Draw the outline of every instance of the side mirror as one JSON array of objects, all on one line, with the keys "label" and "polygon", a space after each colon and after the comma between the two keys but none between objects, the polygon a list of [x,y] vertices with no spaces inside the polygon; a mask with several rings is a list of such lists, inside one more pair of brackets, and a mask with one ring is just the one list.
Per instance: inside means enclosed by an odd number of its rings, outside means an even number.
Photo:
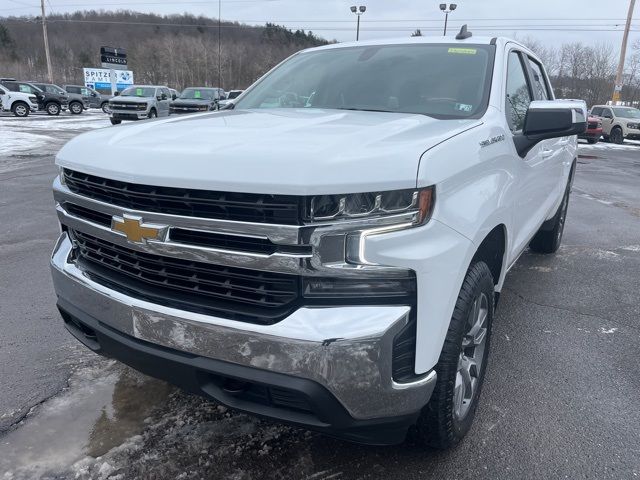
[{"label": "side mirror", "polygon": [[177,96],[176,94],[172,94],[172,100],[176,100]]},{"label": "side mirror", "polygon": [[530,104],[525,119],[522,133],[514,136],[514,141],[518,154],[523,158],[537,144],[542,140],[582,134],[587,130],[587,113],[586,102],[579,100],[552,100],[548,101],[535,101]]},{"label": "side mirror", "polygon": [[167,100],[167,95],[164,93],[162,93],[158,98],[157,96],[158,100]]},{"label": "side mirror", "polygon": [[92,97],[97,97],[97,93],[93,92],[91,94]]},{"label": "side mirror", "polygon": [[120,94],[120,92],[119,91],[115,91],[114,96],[119,96]]}]

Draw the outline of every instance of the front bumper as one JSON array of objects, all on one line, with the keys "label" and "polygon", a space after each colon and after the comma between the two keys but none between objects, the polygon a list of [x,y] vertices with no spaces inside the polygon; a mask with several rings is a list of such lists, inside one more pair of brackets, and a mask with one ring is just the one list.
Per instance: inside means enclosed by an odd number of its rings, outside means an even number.
[{"label": "front bumper", "polygon": [[[59,304],[69,329],[78,339],[94,350],[116,358],[144,372],[166,379],[191,391],[202,394],[235,408],[312,428],[360,442],[380,444],[400,442],[430,397],[436,382],[435,371],[430,371],[410,383],[399,384],[393,381],[391,363],[393,339],[409,321],[410,306],[301,308],[274,325],[256,325],[168,308],[130,297],[92,281],[72,261],[72,245],[67,233],[62,233],[52,256],[52,273]],[[245,396],[254,386],[265,389],[280,388],[300,397],[305,407],[288,408],[256,402]],[[238,388],[226,389],[229,380]]]},{"label": "front bumper", "polygon": [[110,114],[113,119],[120,120],[140,120],[148,118],[148,111],[128,111],[124,112],[111,110],[111,114]]}]

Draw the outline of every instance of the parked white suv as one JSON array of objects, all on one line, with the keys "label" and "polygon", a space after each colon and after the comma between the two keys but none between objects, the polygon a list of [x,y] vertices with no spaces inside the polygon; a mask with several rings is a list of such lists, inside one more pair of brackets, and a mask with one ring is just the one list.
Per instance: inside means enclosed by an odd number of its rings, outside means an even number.
[{"label": "parked white suv", "polygon": [[0,84],[0,111],[12,112],[16,117],[27,117],[29,113],[37,112],[38,108],[37,96],[31,94],[11,91]]},{"label": "parked white suv", "polygon": [[615,106],[605,105],[592,106],[591,115],[598,117],[602,122],[603,135],[606,141],[618,144],[622,144],[625,139],[634,140],[640,140],[640,109],[632,107]]},{"label": "parked white suv", "polygon": [[527,247],[539,253],[554,253],[560,246],[577,154],[577,136],[587,128],[585,102],[556,100],[540,59],[520,43],[502,38],[476,38],[463,31],[457,40],[422,37],[331,45],[297,53],[258,81],[242,95],[232,109],[110,130],[98,130],[74,138],[56,156],[61,171],[53,186],[62,233],[53,251],[52,270],[59,308],[68,330],[89,348],[229,406],[359,442],[379,444],[401,443],[411,425],[425,443],[443,448],[456,444],[470,428],[485,375],[495,306],[507,272]]},{"label": "parked white suv", "polygon": [[124,120],[137,120],[160,117],[164,117],[170,114],[170,104],[172,100],[170,90],[164,86],[139,85],[126,88],[118,96],[112,97],[109,101],[109,111],[110,121],[113,126],[119,124]]}]

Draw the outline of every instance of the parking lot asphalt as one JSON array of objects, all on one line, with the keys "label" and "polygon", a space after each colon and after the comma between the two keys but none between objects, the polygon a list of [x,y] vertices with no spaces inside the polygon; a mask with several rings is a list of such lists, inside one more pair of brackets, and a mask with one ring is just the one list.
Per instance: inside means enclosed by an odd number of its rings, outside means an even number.
[{"label": "parking lot asphalt", "polygon": [[[0,479],[65,478],[226,479],[441,479],[631,479],[640,477],[640,379],[638,375],[640,334],[640,145],[582,144],[563,245],[555,256],[525,253],[508,275],[495,322],[487,376],[475,424],[463,443],[449,452],[426,450],[410,444],[387,448],[357,446],[293,428],[260,421],[182,392],[87,351],[68,336],[57,314],[47,261],[58,231],[49,188],[54,175],[53,152],[77,130],[54,126],[39,133],[51,138],[33,150],[21,143],[4,153],[0,147],[0,326]],[[86,117],[97,126],[104,118]],[[14,131],[27,130],[27,126],[14,125]]]}]

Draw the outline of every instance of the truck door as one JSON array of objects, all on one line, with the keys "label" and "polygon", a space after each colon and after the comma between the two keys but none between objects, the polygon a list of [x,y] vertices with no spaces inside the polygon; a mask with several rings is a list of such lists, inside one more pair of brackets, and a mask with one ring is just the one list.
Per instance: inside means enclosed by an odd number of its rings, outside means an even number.
[{"label": "truck door", "polygon": [[[514,150],[514,160],[517,171],[516,184],[514,188],[514,203],[512,212],[512,223],[514,227],[514,236],[512,245],[511,254],[516,255],[525,248],[526,244],[543,220],[550,207],[550,203],[556,200],[550,198],[557,183],[557,173],[551,165],[555,162],[553,149],[543,141],[532,148],[525,158],[521,158]],[[530,81],[528,57],[517,50],[512,50],[508,53],[504,111],[507,118],[507,122],[513,134],[521,133],[529,105],[534,98],[534,91]]]},{"label": "truck door", "polygon": [[609,108],[602,108],[602,121],[603,135],[608,137],[610,134],[613,126],[614,120],[613,111]]}]

